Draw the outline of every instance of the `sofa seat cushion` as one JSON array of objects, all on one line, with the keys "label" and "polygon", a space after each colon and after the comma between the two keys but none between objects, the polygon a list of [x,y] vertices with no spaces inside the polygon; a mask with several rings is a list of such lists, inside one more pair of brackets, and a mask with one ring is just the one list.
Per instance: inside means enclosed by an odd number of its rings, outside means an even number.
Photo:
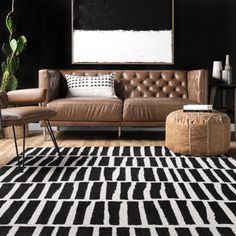
[{"label": "sofa seat cushion", "polygon": [[190,104],[195,104],[198,102],[187,99],[177,98],[129,98],[124,101],[123,116],[123,121],[138,121],[142,122],[151,121],[157,121],[164,122],[169,113],[183,108],[183,105]]},{"label": "sofa seat cushion", "polygon": [[103,121],[110,122],[114,122],[121,121],[122,117],[122,111],[123,103],[121,99],[115,98],[108,98],[78,97],[73,97],[69,98],[65,98],[59,99],[54,100],[47,104],[47,107],[51,109],[56,111],[57,113],[53,120],[56,121],[64,120],[69,121],[88,121],[105,122]]}]

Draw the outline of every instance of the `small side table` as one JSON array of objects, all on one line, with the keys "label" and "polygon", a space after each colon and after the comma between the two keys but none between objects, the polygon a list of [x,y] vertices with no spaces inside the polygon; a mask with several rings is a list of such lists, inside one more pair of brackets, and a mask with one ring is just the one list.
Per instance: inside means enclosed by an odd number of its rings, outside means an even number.
[{"label": "small side table", "polygon": [[[227,112],[233,113],[234,117],[234,139],[236,142],[236,84],[230,84],[216,83],[212,82],[214,83],[210,83],[210,99],[209,104],[214,105],[215,97],[217,89],[219,89],[221,94],[221,99],[220,110]],[[234,101],[234,106],[233,110],[230,110],[230,109],[226,107],[226,91],[229,90],[233,91],[234,98],[233,103]]]}]

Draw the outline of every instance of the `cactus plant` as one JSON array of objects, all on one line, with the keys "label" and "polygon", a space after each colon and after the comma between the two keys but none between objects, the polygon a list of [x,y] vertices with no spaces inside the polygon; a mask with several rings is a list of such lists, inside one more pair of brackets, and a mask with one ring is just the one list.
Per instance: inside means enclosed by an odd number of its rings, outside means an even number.
[{"label": "cactus plant", "polygon": [[20,62],[19,57],[26,47],[27,43],[26,37],[23,35],[18,38],[15,38],[15,32],[16,32],[14,20],[14,1],[16,0],[12,0],[12,7],[11,11],[7,14],[6,19],[6,26],[9,33],[9,37],[8,42],[2,44],[2,50],[5,56],[6,56],[6,60],[2,63],[2,76],[0,90],[5,91],[15,90],[16,89],[18,85],[18,81],[16,77],[16,72],[18,71]]}]

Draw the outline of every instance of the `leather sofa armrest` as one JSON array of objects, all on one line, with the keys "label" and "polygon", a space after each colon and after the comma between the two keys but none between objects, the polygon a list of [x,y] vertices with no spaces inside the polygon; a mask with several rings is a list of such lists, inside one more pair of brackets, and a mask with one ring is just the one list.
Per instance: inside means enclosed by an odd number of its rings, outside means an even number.
[{"label": "leather sofa armrest", "polygon": [[59,97],[60,83],[60,71],[58,70],[49,70],[45,69],[43,70],[39,70],[39,88],[43,88],[47,90],[46,97],[46,101],[42,104],[45,105],[51,101],[58,98]]},{"label": "leather sofa armrest", "polygon": [[24,105],[33,105],[45,102],[46,96],[46,89],[36,88],[32,88],[34,89],[23,89],[19,90],[11,91],[7,93],[8,97],[8,101],[9,105],[15,105],[13,106]]},{"label": "leather sofa armrest", "polygon": [[201,104],[207,104],[208,102],[208,71],[204,69],[199,69],[201,70],[196,70],[188,71],[187,77],[188,89],[188,96],[190,100],[192,100],[196,101]]}]

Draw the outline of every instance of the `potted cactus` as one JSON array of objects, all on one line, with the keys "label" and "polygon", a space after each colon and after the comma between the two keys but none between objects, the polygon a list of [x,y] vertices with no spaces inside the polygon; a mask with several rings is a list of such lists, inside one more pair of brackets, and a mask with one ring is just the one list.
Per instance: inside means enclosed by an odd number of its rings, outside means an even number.
[{"label": "potted cactus", "polygon": [[[18,81],[16,77],[16,74],[18,70],[20,65],[20,61],[19,59],[22,52],[23,52],[26,47],[27,43],[26,37],[23,35],[17,38],[15,35],[16,32],[14,18],[15,13],[14,10],[14,6],[15,0],[12,0],[11,10],[7,15],[5,21],[6,26],[9,34],[7,42],[3,43],[2,48],[3,53],[5,56],[5,61],[2,62],[1,69],[2,71],[0,85],[0,92],[6,92],[17,89],[18,85]],[[11,138],[12,136],[12,130],[8,128],[4,128],[3,131],[5,139],[6,138]],[[21,127],[16,127],[16,129],[17,137],[20,138],[23,134],[23,128]]]},{"label": "potted cactus", "polygon": [[20,55],[24,50],[27,44],[27,41],[25,36],[23,35],[18,38],[15,37],[15,32],[16,32],[14,20],[14,0],[12,0],[12,7],[11,11],[7,14],[6,19],[6,26],[9,33],[9,37],[7,42],[3,43],[2,48],[2,50],[6,58],[4,62],[2,62],[2,71],[1,86],[1,90],[6,92],[8,91],[17,89],[18,85],[18,81],[16,77],[16,74],[19,68],[20,63],[19,59]]}]

